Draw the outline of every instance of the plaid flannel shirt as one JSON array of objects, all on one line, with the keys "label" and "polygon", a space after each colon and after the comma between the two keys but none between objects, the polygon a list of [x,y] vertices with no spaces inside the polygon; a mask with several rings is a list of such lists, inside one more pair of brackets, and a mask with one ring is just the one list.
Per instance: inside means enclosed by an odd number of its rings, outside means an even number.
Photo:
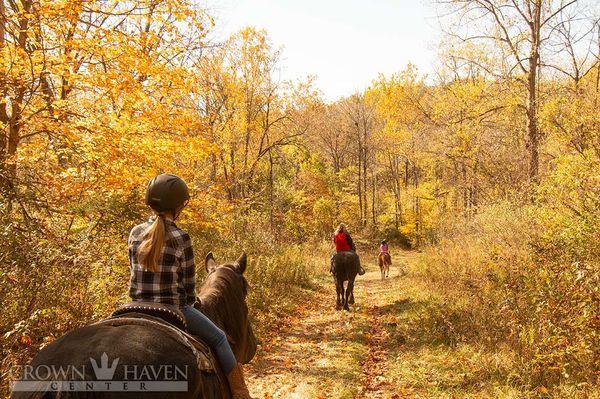
[{"label": "plaid flannel shirt", "polygon": [[131,273],[129,295],[134,300],[150,301],[173,305],[180,307],[193,304],[196,298],[195,289],[195,265],[191,238],[187,233],[177,227],[173,221],[165,220],[165,240],[158,263],[156,272],[147,271],[138,263],[138,254],[139,246],[145,238],[146,233],[152,224],[154,219],[150,219],[149,221],[136,226],[131,231],[128,242]]}]

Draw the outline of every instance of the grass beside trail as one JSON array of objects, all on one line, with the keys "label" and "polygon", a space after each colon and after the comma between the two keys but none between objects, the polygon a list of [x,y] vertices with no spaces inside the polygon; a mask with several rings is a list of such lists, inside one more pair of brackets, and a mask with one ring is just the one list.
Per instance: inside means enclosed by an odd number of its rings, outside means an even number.
[{"label": "grass beside trail", "polygon": [[512,383],[512,365],[517,361],[509,352],[499,348],[493,351],[484,346],[446,342],[437,334],[452,325],[438,326],[445,321],[430,318],[431,310],[443,305],[414,271],[422,254],[397,250],[392,253],[394,263],[388,279],[382,282],[374,254],[363,256],[362,260],[367,269],[367,275],[358,277],[355,287],[356,305],[348,312],[335,310],[335,288],[331,277],[326,274],[326,264],[315,279],[313,287],[299,292],[294,310],[282,317],[263,343],[256,358],[248,368],[249,382],[253,395],[262,398],[437,398],[598,398],[593,394],[587,394],[576,388],[566,388],[527,390]]}]

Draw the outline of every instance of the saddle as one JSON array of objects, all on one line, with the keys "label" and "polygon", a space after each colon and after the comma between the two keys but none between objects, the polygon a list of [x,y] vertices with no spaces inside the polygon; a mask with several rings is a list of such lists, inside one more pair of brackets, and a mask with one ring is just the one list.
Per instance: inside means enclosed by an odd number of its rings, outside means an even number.
[{"label": "saddle", "polygon": [[199,340],[187,332],[187,324],[184,316],[181,310],[177,307],[159,303],[139,301],[133,301],[120,306],[115,310],[110,318],[101,321],[95,324],[114,325],[141,325],[149,327],[147,328],[159,329],[186,345],[192,352],[197,360],[198,367],[202,372],[220,375],[221,373],[218,367],[218,363],[209,347],[203,342]]},{"label": "saddle", "polygon": [[177,307],[155,302],[143,301],[133,301],[122,305],[115,310],[112,315],[114,317],[120,316],[129,313],[138,313],[147,315],[164,320],[166,322],[178,328],[183,331],[187,331],[187,324],[182,311]]}]

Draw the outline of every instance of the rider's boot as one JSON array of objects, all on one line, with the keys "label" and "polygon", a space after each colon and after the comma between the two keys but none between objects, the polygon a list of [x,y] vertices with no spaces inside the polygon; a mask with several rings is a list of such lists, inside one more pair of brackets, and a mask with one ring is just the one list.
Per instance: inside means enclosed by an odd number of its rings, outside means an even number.
[{"label": "rider's boot", "polygon": [[246,385],[243,374],[242,366],[239,362],[230,372],[227,377],[232,395],[233,399],[253,399],[250,394]]}]

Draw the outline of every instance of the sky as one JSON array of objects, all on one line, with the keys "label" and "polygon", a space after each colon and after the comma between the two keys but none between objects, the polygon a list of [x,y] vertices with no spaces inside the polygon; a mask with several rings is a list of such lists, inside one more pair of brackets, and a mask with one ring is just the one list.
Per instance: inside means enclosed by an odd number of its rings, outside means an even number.
[{"label": "sky", "polygon": [[416,65],[421,74],[430,74],[433,70],[439,36],[435,10],[423,0],[216,0],[209,5],[216,20],[215,40],[224,39],[230,34],[248,26],[266,30],[274,45],[283,49],[281,64],[281,79],[294,80],[315,76],[317,86],[327,99],[331,101],[364,89],[381,73],[388,75],[401,70],[409,63]]}]

